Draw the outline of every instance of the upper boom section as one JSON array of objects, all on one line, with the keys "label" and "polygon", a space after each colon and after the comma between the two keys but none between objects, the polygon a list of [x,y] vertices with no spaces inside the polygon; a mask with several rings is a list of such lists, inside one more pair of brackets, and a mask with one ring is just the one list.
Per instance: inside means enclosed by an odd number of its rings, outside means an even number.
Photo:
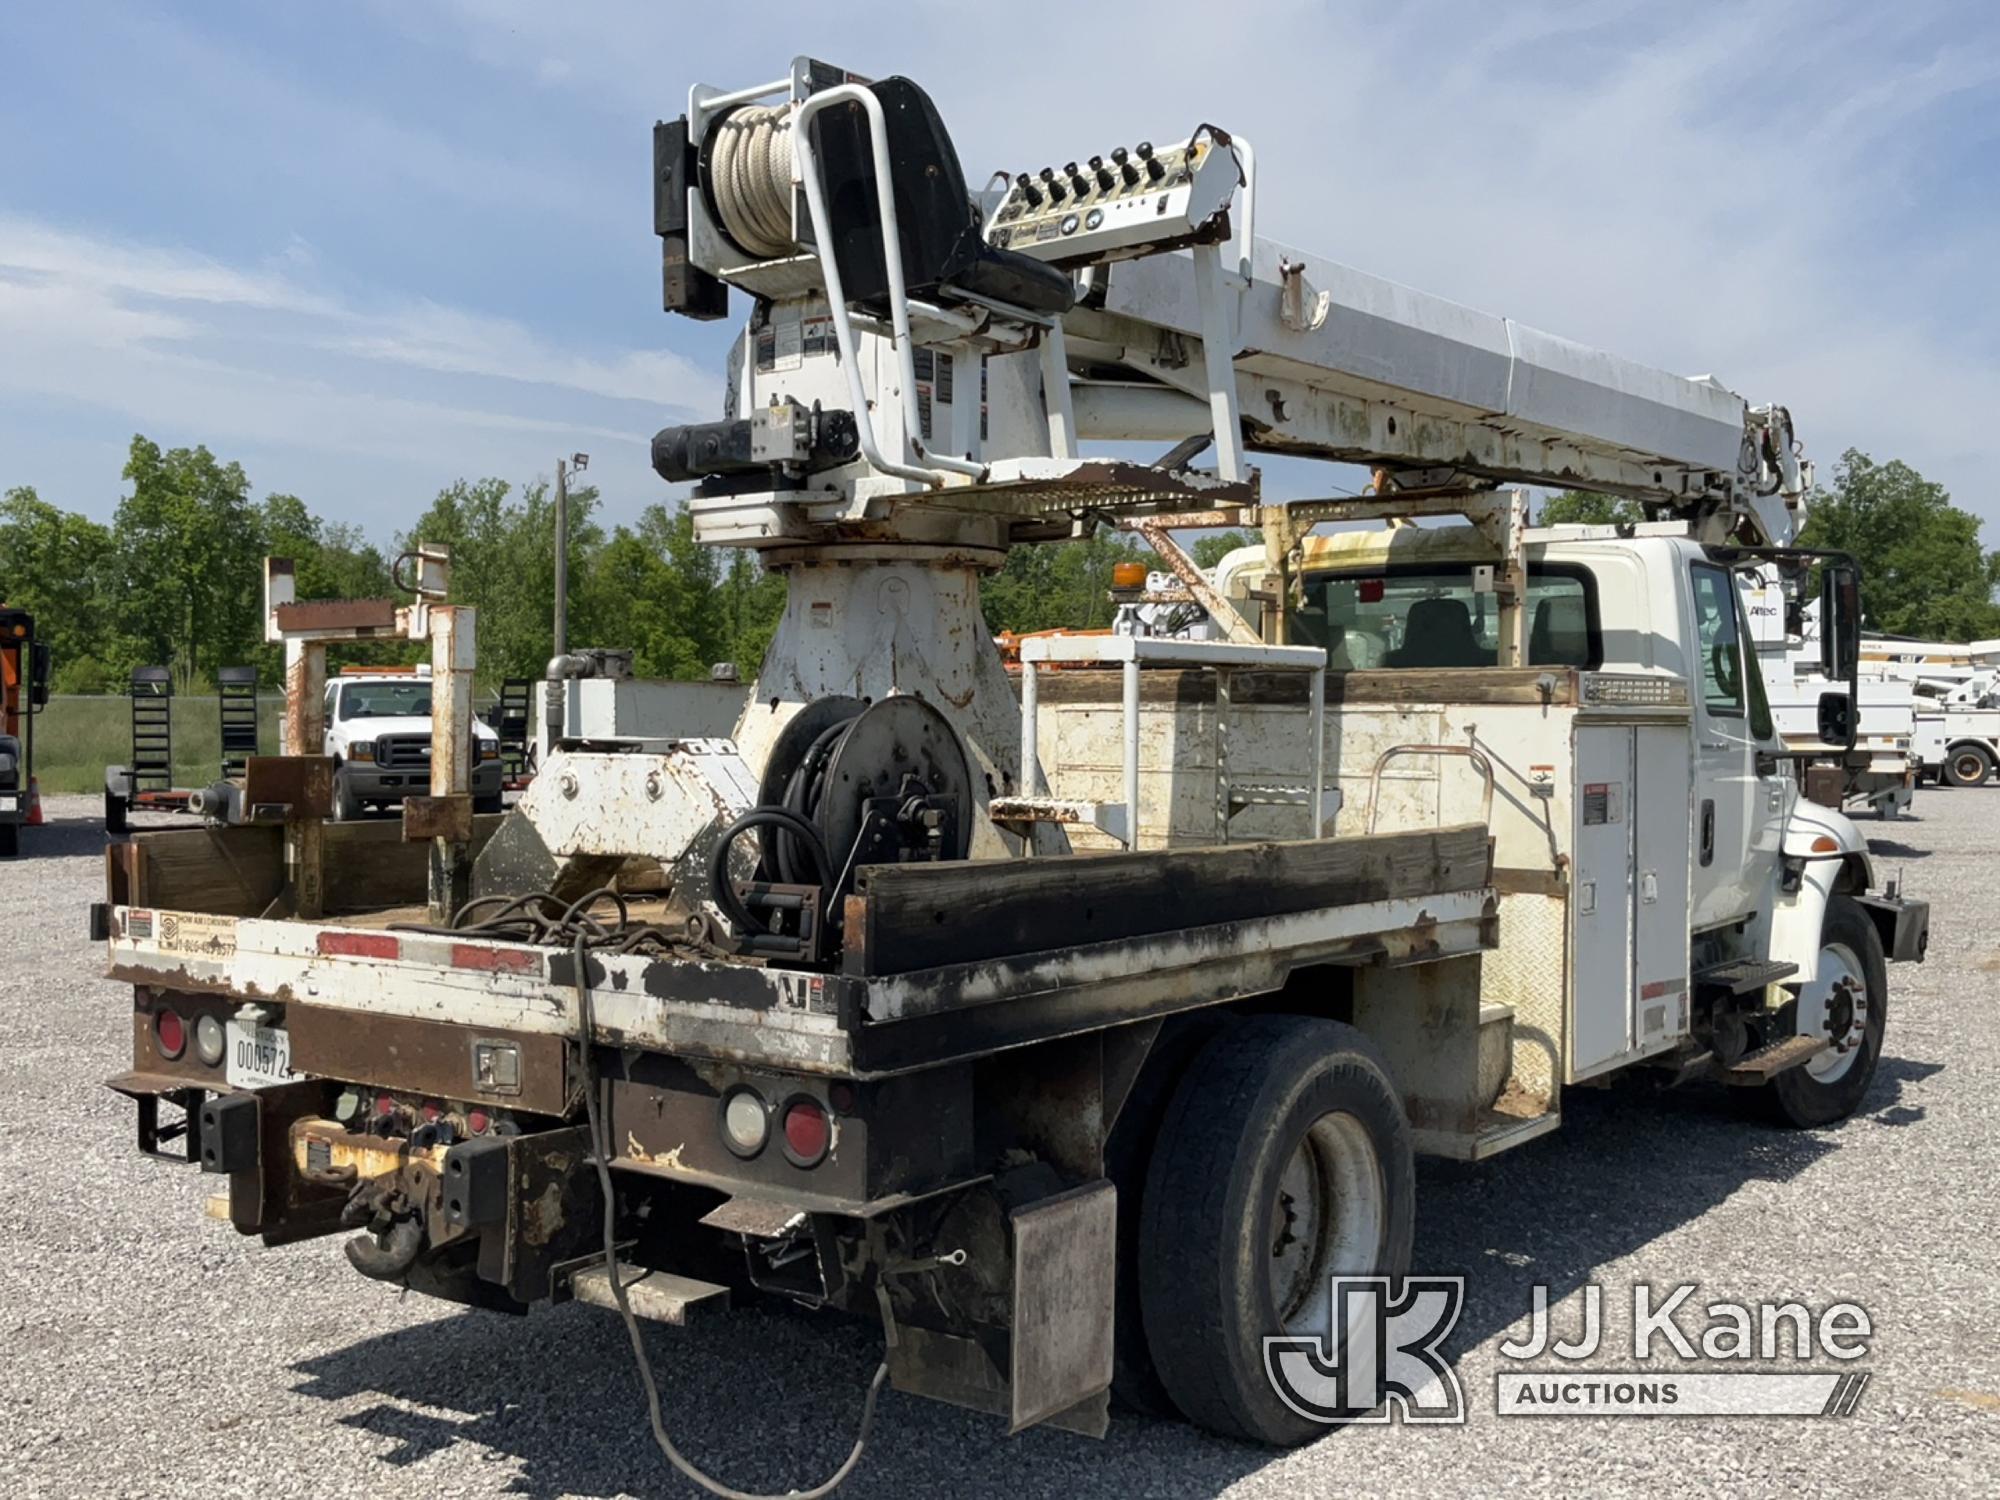
[{"label": "upper boom section", "polygon": [[[1386,490],[1511,483],[1574,487],[1638,498],[1656,514],[1693,521],[1704,538],[1771,545],[1791,540],[1810,477],[1783,406],[1753,406],[1709,377],[1681,378],[1256,238],[1257,161],[1248,141],[1213,127],[995,178],[975,194],[931,98],[905,78],[874,82],[801,58],[786,79],[729,94],[697,86],[685,118],[656,128],[656,228],[666,244],[666,306],[694,317],[722,317],[730,285],[751,292],[756,307],[733,364],[728,422],[663,432],[654,453],[663,477],[696,480],[696,520],[709,540],[780,547],[897,534],[989,542],[1064,534],[1056,516],[1188,508],[1187,461],[1209,440],[1215,448],[1212,505],[1255,500],[1249,452],[1281,453],[1370,466]],[[1172,464],[1120,466],[1117,484],[1077,447],[1089,439],[1176,442]]]}]

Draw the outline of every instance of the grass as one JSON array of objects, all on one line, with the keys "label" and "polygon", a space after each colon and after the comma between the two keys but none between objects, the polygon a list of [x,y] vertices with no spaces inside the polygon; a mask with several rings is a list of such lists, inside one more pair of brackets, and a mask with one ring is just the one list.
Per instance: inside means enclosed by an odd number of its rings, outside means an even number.
[{"label": "grass", "polygon": [[[123,696],[65,696],[55,696],[34,722],[35,772],[45,793],[90,793],[102,790],[105,767],[131,761],[131,702]],[[184,696],[173,699],[172,740],[175,786],[204,786],[220,775],[220,729],[216,696]],[[272,696],[259,698],[260,750],[266,754],[277,754],[283,699]]]}]

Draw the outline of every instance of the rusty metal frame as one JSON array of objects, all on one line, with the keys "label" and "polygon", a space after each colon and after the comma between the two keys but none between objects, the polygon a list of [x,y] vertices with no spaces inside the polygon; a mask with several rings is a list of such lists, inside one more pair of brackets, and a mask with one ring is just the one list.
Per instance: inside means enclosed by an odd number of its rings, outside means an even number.
[{"label": "rusty metal frame", "polygon": [[[285,749],[290,757],[317,756],[325,738],[326,651],[328,643],[401,637],[431,642],[433,710],[430,796],[413,812],[406,803],[406,837],[431,839],[429,906],[433,920],[445,921],[470,894],[470,842],[454,835],[469,830],[472,741],[471,685],[476,662],[476,612],[472,607],[449,605],[450,548],[420,543],[397,559],[392,575],[396,584],[417,596],[409,606],[386,601],[298,601],[292,560],[267,556],[264,569],[265,639],[284,646],[286,655]],[[285,823],[286,889],[278,901],[298,917],[317,920],[324,912],[324,821],[318,810],[303,808]],[[414,565],[414,576],[405,578],[405,564]]]}]

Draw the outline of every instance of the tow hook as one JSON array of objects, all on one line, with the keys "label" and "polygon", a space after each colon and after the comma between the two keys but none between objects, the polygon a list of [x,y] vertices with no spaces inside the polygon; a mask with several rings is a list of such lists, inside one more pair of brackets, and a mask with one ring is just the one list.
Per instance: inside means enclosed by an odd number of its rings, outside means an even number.
[{"label": "tow hook", "polygon": [[389,1200],[374,1198],[363,1191],[351,1197],[341,1216],[343,1224],[351,1228],[367,1224],[366,1230],[345,1242],[344,1253],[357,1271],[370,1278],[389,1282],[401,1282],[414,1264],[423,1245],[423,1225],[412,1208],[397,1195]]}]

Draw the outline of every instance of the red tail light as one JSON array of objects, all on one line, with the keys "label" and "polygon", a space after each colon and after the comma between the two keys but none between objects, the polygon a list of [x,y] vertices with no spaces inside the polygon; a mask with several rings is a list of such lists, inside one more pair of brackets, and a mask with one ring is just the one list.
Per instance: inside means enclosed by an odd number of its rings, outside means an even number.
[{"label": "red tail light", "polygon": [[162,1055],[170,1060],[179,1058],[185,1049],[187,1037],[184,1022],[177,1012],[162,1007],[155,1013],[153,1025],[157,1047]]},{"label": "red tail light", "polygon": [[816,1099],[801,1095],[786,1106],[783,1119],[783,1131],[786,1155],[796,1166],[814,1167],[824,1158],[830,1146],[832,1130],[830,1120],[824,1108]]}]

